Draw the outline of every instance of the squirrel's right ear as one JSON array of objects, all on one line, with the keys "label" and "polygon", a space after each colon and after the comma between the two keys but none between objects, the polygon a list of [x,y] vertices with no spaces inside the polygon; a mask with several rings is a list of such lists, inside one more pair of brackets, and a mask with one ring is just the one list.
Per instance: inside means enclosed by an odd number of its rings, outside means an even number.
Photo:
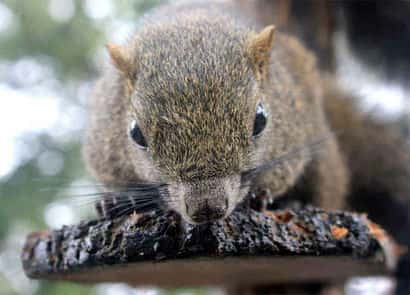
[{"label": "squirrel's right ear", "polygon": [[250,39],[249,43],[248,52],[256,74],[259,79],[264,76],[266,71],[266,67],[268,66],[274,41],[275,26],[271,25],[264,28],[260,33],[253,35]]},{"label": "squirrel's right ear", "polygon": [[131,79],[132,77],[132,61],[126,49],[118,45],[111,43],[107,43],[106,47],[110,55],[113,65],[126,77]]}]

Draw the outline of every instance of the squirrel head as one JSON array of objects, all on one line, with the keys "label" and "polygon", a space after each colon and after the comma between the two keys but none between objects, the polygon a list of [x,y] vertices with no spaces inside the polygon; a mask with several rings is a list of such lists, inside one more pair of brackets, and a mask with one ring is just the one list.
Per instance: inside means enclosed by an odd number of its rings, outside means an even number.
[{"label": "squirrel head", "polygon": [[270,25],[258,33],[225,24],[202,21],[196,26],[192,21],[174,26],[152,26],[139,32],[128,48],[110,44],[107,47],[114,65],[123,79],[129,103],[126,131],[129,137],[129,153],[139,179],[167,183],[167,190],[163,194],[164,201],[168,208],[180,213],[187,222],[202,223],[223,218],[230,214],[239,202],[243,200],[249,189],[249,183],[243,183],[243,173],[260,164],[263,158],[254,156],[263,152],[264,129],[270,124],[268,105],[264,88],[273,45],[274,27]]}]

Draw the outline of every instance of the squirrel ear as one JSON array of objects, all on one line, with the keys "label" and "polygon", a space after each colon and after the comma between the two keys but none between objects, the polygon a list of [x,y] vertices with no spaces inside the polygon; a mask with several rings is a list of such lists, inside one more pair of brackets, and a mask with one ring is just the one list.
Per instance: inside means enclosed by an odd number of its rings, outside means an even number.
[{"label": "squirrel ear", "polygon": [[255,69],[255,71],[258,77],[259,78],[264,75],[265,69],[269,61],[274,39],[274,35],[276,28],[272,25],[266,27],[259,33],[251,37],[250,43],[248,48],[250,57]]},{"label": "squirrel ear", "polygon": [[112,61],[115,67],[123,74],[127,77],[130,78],[131,74],[131,70],[132,62],[125,48],[122,47],[118,45],[111,43],[107,43],[106,47],[110,55]]}]

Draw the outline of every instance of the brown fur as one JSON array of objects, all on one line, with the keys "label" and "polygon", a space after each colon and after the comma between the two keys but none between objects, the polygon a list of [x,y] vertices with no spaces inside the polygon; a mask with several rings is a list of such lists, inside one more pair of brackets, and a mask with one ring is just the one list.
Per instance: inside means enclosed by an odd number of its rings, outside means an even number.
[{"label": "brown fur", "polygon": [[[314,57],[294,38],[277,32],[273,42],[273,27],[263,30],[233,9],[217,5],[193,4],[161,8],[145,17],[140,28],[123,48],[111,47],[111,55],[117,69],[109,68],[96,88],[91,107],[91,121],[84,150],[87,163],[95,177],[110,187],[126,182],[159,182],[168,184],[169,209],[175,210],[192,223],[192,212],[207,208],[224,208],[224,216],[228,215],[244,197],[249,189],[241,183],[241,174],[321,137],[329,135],[331,131],[324,114],[321,84]],[[331,136],[324,144],[321,152],[315,156],[299,153],[257,178],[250,186],[267,187],[274,197],[286,193],[303,174],[307,182],[314,184],[318,204],[328,208],[338,208],[342,206],[348,183],[348,174],[336,140]],[[261,101],[268,114],[268,123],[263,133],[256,139],[251,138],[256,106]],[[137,121],[148,143],[148,151],[138,149],[127,134],[132,118]],[[130,63],[125,67],[122,56],[126,51]],[[123,75],[124,70],[134,73],[130,80]]]}]

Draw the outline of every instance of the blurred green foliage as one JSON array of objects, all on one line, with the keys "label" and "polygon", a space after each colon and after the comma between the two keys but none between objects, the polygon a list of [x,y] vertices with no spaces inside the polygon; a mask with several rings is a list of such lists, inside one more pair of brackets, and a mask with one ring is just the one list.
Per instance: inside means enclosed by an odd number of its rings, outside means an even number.
[{"label": "blurred green foliage", "polygon": [[81,1],[77,1],[75,13],[71,19],[67,22],[57,22],[52,20],[48,13],[48,9],[49,1],[30,1],[8,0],[4,2],[14,13],[16,25],[18,24],[15,33],[8,36],[1,41],[0,56],[10,59],[17,59],[22,56],[44,56],[51,57],[59,75],[63,79],[65,75],[78,75],[79,78],[83,78],[85,73],[89,73],[92,69],[90,62],[89,57],[103,37],[103,32],[84,12],[79,5]]}]

